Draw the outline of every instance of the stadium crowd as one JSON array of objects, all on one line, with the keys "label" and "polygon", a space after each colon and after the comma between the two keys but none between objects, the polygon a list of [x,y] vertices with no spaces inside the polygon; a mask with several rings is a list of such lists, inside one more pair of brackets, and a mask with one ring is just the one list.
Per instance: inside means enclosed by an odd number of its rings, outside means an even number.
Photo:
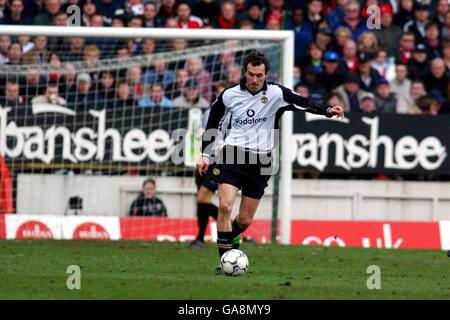
[{"label": "stadium crowd", "polygon": [[[436,115],[450,113],[450,13],[448,0],[415,1],[409,0],[376,1],[336,0],[323,1],[313,0],[229,0],[225,1],[205,0],[176,1],[172,0],[149,1],[133,0],[0,0],[0,23],[4,25],[46,25],[67,26],[70,15],[68,7],[78,5],[82,13],[81,25],[96,27],[257,29],[280,30],[293,30],[295,35],[295,91],[316,100],[340,103],[347,112],[422,114]],[[36,102],[49,102],[74,108],[91,107],[93,103],[101,107],[113,107],[118,104],[135,107],[207,107],[214,94],[229,85],[238,82],[241,76],[240,56],[225,52],[211,59],[192,57],[181,63],[169,63],[162,58],[148,64],[145,68],[140,65],[132,65],[123,70],[89,72],[77,69],[73,61],[82,61],[87,71],[105,58],[116,58],[126,61],[132,56],[151,55],[161,49],[184,50],[193,44],[181,39],[162,42],[149,39],[110,40],[75,37],[48,38],[44,36],[29,37],[25,36],[15,37],[2,34],[0,38],[0,70],[7,65],[29,65],[26,75],[18,77],[0,75],[0,106],[26,105],[32,98]],[[370,5],[378,5],[380,16],[380,26],[376,27],[368,9]],[[36,66],[42,63],[50,65],[49,73],[43,76]]]}]

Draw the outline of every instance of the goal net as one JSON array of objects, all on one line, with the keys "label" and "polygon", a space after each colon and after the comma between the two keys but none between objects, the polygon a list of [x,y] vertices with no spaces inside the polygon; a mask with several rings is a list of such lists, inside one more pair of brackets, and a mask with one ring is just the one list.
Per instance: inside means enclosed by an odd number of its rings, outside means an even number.
[{"label": "goal net", "polygon": [[[266,33],[234,31],[228,34],[215,30],[188,31],[178,30],[109,29],[40,27],[9,27],[0,27],[0,46],[8,50],[7,59],[0,66],[0,148],[2,180],[0,197],[2,213],[17,213],[14,218],[8,218],[17,230],[7,231],[7,238],[26,237],[18,231],[20,224],[29,219],[40,221],[49,228],[54,238],[82,238],[67,221],[75,219],[91,223],[83,234],[87,238],[113,238],[151,240],[191,240],[197,235],[195,165],[200,155],[202,119],[212,102],[226,87],[238,83],[242,75],[242,59],[247,52],[255,49],[264,52],[271,62],[269,80],[287,84],[283,56],[290,35],[279,31],[272,40]],[[271,185],[255,216],[255,222],[246,235],[260,242],[270,242],[274,220],[287,216],[273,216],[280,210],[273,205]],[[133,201],[142,196],[143,183],[149,177],[156,181],[156,195],[166,207],[167,217],[142,216],[143,211],[131,208]],[[216,232],[214,219],[210,219],[205,239],[214,241]],[[146,212],[163,212],[161,203],[152,203]],[[29,234],[39,236],[39,230],[35,225]],[[217,193],[212,202],[218,204]],[[235,205],[234,216],[238,209]]]}]

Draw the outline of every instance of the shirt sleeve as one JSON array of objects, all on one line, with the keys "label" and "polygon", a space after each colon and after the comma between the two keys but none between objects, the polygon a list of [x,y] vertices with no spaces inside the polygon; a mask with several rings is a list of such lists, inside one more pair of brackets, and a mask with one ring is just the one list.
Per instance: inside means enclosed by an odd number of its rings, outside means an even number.
[{"label": "shirt sleeve", "polygon": [[279,85],[282,91],[282,98],[284,102],[288,105],[292,105],[294,107],[293,110],[300,110],[316,114],[324,115],[331,118],[332,115],[328,113],[328,109],[332,107],[326,103],[319,103],[309,98],[306,98],[287,88],[281,85]]},{"label": "shirt sleeve", "polygon": [[202,147],[201,149],[202,155],[206,155],[209,156],[213,148],[207,148],[213,141],[209,140],[212,138],[211,133],[212,129],[216,135],[220,123],[225,113],[225,106],[223,102],[223,94],[221,94],[213,104],[210,111],[206,127],[202,139]]}]

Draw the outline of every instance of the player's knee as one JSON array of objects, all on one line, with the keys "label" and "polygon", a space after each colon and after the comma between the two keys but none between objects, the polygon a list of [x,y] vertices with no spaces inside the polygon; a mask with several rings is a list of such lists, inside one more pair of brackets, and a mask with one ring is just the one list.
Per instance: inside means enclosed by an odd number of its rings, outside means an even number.
[{"label": "player's knee", "polygon": [[230,202],[225,201],[221,201],[219,205],[219,210],[221,214],[231,214],[232,208],[232,203]]}]

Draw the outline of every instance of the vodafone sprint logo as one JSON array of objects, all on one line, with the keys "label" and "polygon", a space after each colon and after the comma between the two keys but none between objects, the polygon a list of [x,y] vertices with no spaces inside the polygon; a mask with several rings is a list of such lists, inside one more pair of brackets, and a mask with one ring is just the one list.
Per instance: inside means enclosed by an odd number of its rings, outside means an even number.
[{"label": "vodafone sprint logo", "polygon": [[255,115],[255,111],[251,109],[248,109],[246,113],[248,117],[249,118],[241,119],[235,119],[235,123],[242,125],[248,125],[261,123],[267,121],[267,119],[266,117],[260,118],[253,118]]}]

